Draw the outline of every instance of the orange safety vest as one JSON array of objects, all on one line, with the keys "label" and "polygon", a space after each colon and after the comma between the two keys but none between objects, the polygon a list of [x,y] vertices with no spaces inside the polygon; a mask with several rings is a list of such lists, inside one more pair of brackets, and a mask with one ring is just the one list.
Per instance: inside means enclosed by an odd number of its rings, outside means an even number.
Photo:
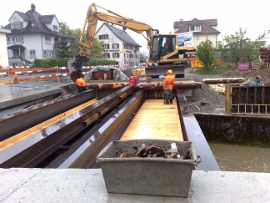
[{"label": "orange safety vest", "polygon": [[169,75],[165,76],[163,83],[163,89],[166,90],[173,90],[173,85],[175,80],[173,76],[174,75],[168,74]]},{"label": "orange safety vest", "polygon": [[169,43],[165,43],[164,45],[164,49],[168,49],[169,47]]},{"label": "orange safety vest", "polygon": [[85,87],[86,85],[86,83],[83,78],[78,78],[75,83],[75,85],[82,87]]}]

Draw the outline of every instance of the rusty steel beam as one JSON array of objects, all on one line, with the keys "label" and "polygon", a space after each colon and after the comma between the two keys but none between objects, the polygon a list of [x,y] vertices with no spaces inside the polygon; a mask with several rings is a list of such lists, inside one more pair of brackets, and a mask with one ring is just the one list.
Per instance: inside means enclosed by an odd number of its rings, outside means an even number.
[{"label": "rusty steel beam", "polygon": [[92,168],[96,163],[96,158],[99,153],[110,141],[119,139],[133,118],[135,114],[141,106],[143,99],[143,91],[137,91],[133,96],[129,98],[126,102],[113,112],[105,119],[99,124],[92,129],[84,135],[82,139],[78,141],[66,152],[60,156],[52,163],[47,168]]},{"label": "rusty steel beam", "polygon": [[241,77],[242,78],[222,78],[206,79],[201,80],[206,84],[219,84],[234,83],[242,83],[246,80],[245,79]]},{"label": "rusty steel beam", "polygon": [[17,167],[34,167],[47,157],[51,155],[54,152],[61,146],[71,139],[83,130],[92,122],[97,118],[101,116],[106,113],[106,109],[110,109],[123,100],[134,91],[134,88],[126,87],[113,93],[89,106],[45,128],[38,132],[33,134],[26,138],[0,151],[0,167],[4,168]]},{"label": "rusty steel beam", "polygon": [[91,83],[88,83],[87,81],[87,88],[90,89],[113,89],[122,88],[130,84],[127,82],[101,82],[103,83],[97,82],[95,80],[95,83],[92,79]]},{"label": "rusty steel beam", "polygon": [[[199,82],[190,82],[182,81],[184,82],[176,81],[174,84],[174,89],[197,89],[201,88],[201,83]],[[134,87],[137,89],[142,89],[146,90],[153,89],[162,89],[163,85],[163,83],[161,80],[160,82],[144,83],[139,83]]]},{"label": "rusty steel beam", "polygon": [[[114,89],[124,87],[129,85],[129,83],[127,82],[121,82],[105,83],[107,82],[99,83],[93,83],[93,81],[90,82],[92,83],[87,83],[88,90],[89,89]],[[201,82],[183,81],[176,81],[174,84],[174,89],[197,89],[201,88]],[[148,83],[144,82],[138,82],[135,86],[136,89],[148,90],[153,89],[162,89],[163,85],[163,81],[157,81],[155,82]]]},{"label": "rusty steel beam", "polygon": [[213,154],[203,133],[194,115],[189,110],[189,105],[187,100],[183,92],[183,91],[178,89],[177,91],[176,89],[176,94],[178,105],[180,120],[182,128],[184,139],[184,140],[189,141],[191,141],[195,146],[199,155],[200,155],[203,161],[197,166],[197,170],[206,170],[206,171],[210,170],[219,171],[220,169],[216,160]]},{"label": "rusty steel beam", "polygon": [[89,91],[74,96],[68,99],[65,99],[39,108],[4,120],[0,121],[0,130],[1,128],[0,137],[0,141],[2,141],[29,128],[33,127],[35,125],[66,111],[77,106],[82,103],[86,102],[96,97],[95,91],[91,90],[87,90]]}]

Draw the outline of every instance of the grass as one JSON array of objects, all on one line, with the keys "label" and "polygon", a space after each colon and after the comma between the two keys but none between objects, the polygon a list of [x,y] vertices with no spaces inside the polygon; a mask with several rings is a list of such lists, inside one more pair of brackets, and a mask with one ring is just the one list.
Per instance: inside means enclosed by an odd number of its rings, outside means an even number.
[{"label": "grass", "polygon": [[191,70],[191,73],[195,74],[208,75],[217,75],[225,73],[235,68],[236,68],[236,64],[230,63],[228,63],[224,64],[226,63],[222,64],[218,66],[216,66],[211,69],[200,68]]}]

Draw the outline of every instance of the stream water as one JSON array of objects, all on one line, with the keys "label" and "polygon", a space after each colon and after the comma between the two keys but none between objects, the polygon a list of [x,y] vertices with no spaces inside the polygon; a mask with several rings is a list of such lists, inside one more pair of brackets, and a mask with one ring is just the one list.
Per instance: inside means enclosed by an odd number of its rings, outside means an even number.
[{"label": "stream water", "polygon": [[251,172],[264,172],[269,173],[270,171],[270,163],[269,159],[270,153],[270,148],[263,148],[243,146],[235,145],[223,144],[219,144],[209,143],[209,145],[222,171],[228,171]]}]

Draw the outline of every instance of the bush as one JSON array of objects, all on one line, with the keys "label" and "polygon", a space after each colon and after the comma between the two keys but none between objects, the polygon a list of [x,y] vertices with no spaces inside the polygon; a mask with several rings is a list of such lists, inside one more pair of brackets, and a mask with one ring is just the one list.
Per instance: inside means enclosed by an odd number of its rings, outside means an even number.
[{"label": "bush", "polygon": [[[57,66],[64,67],[68,66],[68,60],[71,60],[68,58],[50,58],[48,59],[35,59],[34,62],[34,67],[53,67]],[[116,63],[117,62],[113,60],[97,59],[91,59],[88,61],[83,63],[82,66],[95,66],[102,65],[100,66],[107,65],[115,65]]]},{"label": "bush", "polygon": [[44,59],[35,59],[34,62],[34,67],[49,67],[48,60]]}]

